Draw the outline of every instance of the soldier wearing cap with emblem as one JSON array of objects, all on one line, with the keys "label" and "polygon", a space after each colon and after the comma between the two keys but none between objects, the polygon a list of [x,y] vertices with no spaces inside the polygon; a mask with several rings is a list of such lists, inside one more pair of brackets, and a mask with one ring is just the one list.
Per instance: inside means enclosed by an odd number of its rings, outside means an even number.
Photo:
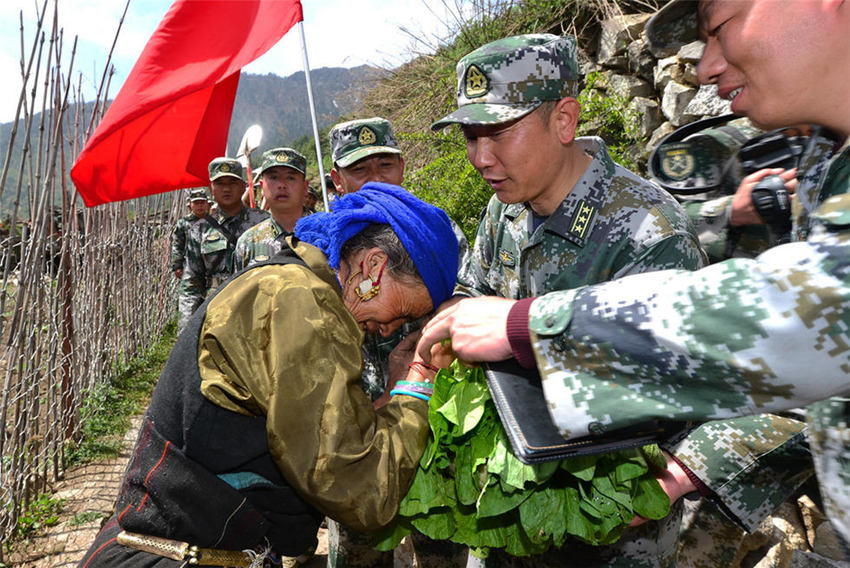
[{"label": "soldier wearing cap with emblem", "polygon": [[[575,288],[624,276],[674,268],[693,270],[702,267],[706,259],[684,211],[671,195],[613,162],[601,138],[577,138],[579,72],[574,38],[534,34],[502,39],[485,45],[462,58],[458,65],[458,110],[431,125],[434,130],[455,123],[460,125],[467,140],[468,158],[495,191],[481,222],[469,260],[459,270],[456,296],[499,296],[516,300],[553,291]],[[498,552],[480,562],[490,566],[562,566],[567,561],[585,566],[663,566],[675,559],[681,504],[665,519],[629,529],[617,544],[598,548],[574,544],[523,561]],[[739,473],[740,468],[712,455],[704,457]],[[682,443],[701,447],[699,430]],[[771,441],[770,448],[795,443],[789,437]],[[677,473],[687,475],[682,467]]]},{"label": "soldier wearing cap with emblem", "polygon": [[186,263],[181,284],[186,288],[186,295],[182,298],[179,307],[182,318],[192,314],[208,295],[233,273],[233,253],[238,238],[245,230],[268,218],[268,213],[245,206],[240,201],[246,182],[240,161],[222,156],[211,161],[208,168],[211,192],[217,206],[217,210],[194,224],[189,231],[186,248]]},{"label": "soldier wearing cap with emblem", "polygon": [[306,178],[306,157],[292,148],[274,148],[263,153],[261,166],[257,174],[261,186],[264,203],[268,206],[271,217],[246,230],[238,239],[234,254],[234,271],[238,271],[251,264],[268,260],[282,249],[283,240],[288,236],[293,234],[297,220],[305,214],[304,203],[308,188]]},{"label": "soldier wearing cap with emblem", "polygon": [[187,205],[189,210],[189,214],[180,218],[176,224],[172,233],[170,262],[171,260],[171,271],[179,281],[182,276],[185,259],[186,238],[190,227],[193,223],[202,218],[209,212],[210,206],[209,197],[205,188],[197,188],[189,191],[187,198]]},{"label": "soldier wearing cap with emblem", "polygon": [[304,214],[311,214],[317,212],[317,205],[321,198],[321,193],[318,188],[308,184],[308,188],[305,195]]},{"label": "soldier wearing cap with emblem", "polygon": [[374,181],[402,185],[404,174],[404,161],[389,120],[378,117],[350,121],[334,125],[329,134],[333,164],[330,174],[333,183],[340,195],[356,192],[365,182]]},{"label": "soldier wearing cap with emblem", "polygon": [[186,248],[187,238],[192,226],[210,212],[210,198],[205,188],[197,188],[189,191],[188,202],[190,213],[178,220],[172,233],[171,250],[171,268],[174,275],[180,282],[178,289],[178,333],[182,330],[191,312],[181,306],[192,304],[188,299],[189,294],[187,289],[188,281],[183,281],[184,266],[186,262]]},{"label": "soldier wearing cap with emblem", "polygon": [[[649,168],[652,179],[679,199],[695,226],[701,243],[711,263],[731,258],[754,258],[772,246],[787,240],[791,224],[790,203],[784,198],[793,194],[798,183],[797,176],[801,175],[824,155],[832,152],[836,143],[828,132],[814,125],[801,125],[765,131],[754,126],[749,119],[727,114],[687,124],[667,136],[650,155]],[[758,199],[753,199],[754,188]]]},{"label": "soldier wearing cap with emblem", "polygon": [[[823,524],[809,534],[814,552],[795,551],[794,566],[840,565],[817,556],[850,561],[850,439],[847,392],[850,363],[850,201],[850,77],[850,5],[845,1],[673,0],[648,21],[647,36],[655,46],[674,48],[700,39],[706,44],[696,72],[701,83],[717,85],[719,96],[731,100],[731,110],[765,129],[805,123],[818,124],[837,134],[841,146],[824,154],[798,175],[791,243],[774,247],[754,259],[731,259],[695,272],[669,271],[642,275],[516,302],[493,297],[464,300],[434,317],[424,329],[420,350],[451,336],[453,349],[465,360],[530,359],[540,373],[553,422],[567,439],[638,423],[651,416],[673,420],[714,419],[807,406],[808,437],[826,515],[839,540],[822,543]],[[779,479],[776,470],[762,474],[776,485],[792,485],[803,471],[791,463]],[[769,513],[769,508],[751,510],[751,494],[740,493],[732,504],[737,513]],[[723,476],[709,461],[695,467],[701,474]],[[717,444],[740,443],[746,439],[723,437]]]}]

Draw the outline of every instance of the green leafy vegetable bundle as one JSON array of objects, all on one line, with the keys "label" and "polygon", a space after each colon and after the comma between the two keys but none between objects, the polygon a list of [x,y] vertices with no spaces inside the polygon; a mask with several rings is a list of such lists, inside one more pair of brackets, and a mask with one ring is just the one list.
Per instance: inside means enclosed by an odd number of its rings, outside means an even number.
[{"label": "green leafy vegetable bundle", "polygon": [[438,373],[429,409],[431,435],[410,489],[401,504],[396,520],[377,535],[377,549],[391,550],[414,529],[434,539],[449,540],[467,545],[478,555],[485,556],[490,548],[502,548],[510,555],[521,556],[542,553],[551,546],[561,546],[570,537],[596,546],[616,542],[636,514],[651,519],[662,519],[669,511],[669,500],[653,476],[653,469],[666,467],[664,458],[656,446],[531,465],[524,464],[515,457],[490,395],[482,369],[467,367],[457,362]]}]

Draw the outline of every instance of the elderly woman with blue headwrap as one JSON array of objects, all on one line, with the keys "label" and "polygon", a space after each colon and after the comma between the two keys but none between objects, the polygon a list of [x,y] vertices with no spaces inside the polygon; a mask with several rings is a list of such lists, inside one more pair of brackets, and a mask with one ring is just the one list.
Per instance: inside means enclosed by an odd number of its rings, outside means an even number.
[{"label": "elderly woman with blue headwrap", "polygon": [[278,555],[297,556],[311,547],[324,514],[360,530],[373,530],[391,521],[410,483],[426,441],[428,426],[427,403],[436,369],[429,364],[412,362],[407,378],[394,386],[392,400],[377,411],[360,387],[362,330],[390,333],[403,323],[426,315],[451,295],[457,268],[457,242],[446,214],[396,186],[374,183],[338,201],[332,213],[318,213],[300,220],[290,247],[269,262],[255,265],[236,275],[195,313],[174,347],[153,396],[119,494],[114,516],[106,523],[82,563],[88,566],[180,566],[194,557],[201,566],[261,566]]}]

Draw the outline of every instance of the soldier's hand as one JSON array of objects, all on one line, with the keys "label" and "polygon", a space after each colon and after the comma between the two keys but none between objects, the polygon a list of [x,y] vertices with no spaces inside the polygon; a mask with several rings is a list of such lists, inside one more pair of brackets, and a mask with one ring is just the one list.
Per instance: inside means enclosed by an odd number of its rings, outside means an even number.
[{"label": "soldier's hand", "polygon": [[[667,464],[667,469],[656,472],[656,478],[670,500],[671,505],[687,494],[697,491],[697,488],[692,481],[679,462],[672,458],[668,452],[663,451]],[[635,516],[629,526],[637,526],[650,520],[640,516]]]},{"label": "soldier's hand", "polygon": [[466,361],[499,361],[510,358],[512,354],[506,327],[508,314],[516,300],[496,297],[477,297],[479,298],[452,299],[448,308],[441,306],[436,315],[424,326],[422,335],[417,348],[418,355],[425,361],[430,361],[432,346],[446,339],[451,339],[451,347],[458,357]]},{"label": "soldier's hand", "polygon": [[753,205],[751,193],[754,187],[768,175],[779,175],[785,182],[785,186],[790,195],[794,193],[799,182],[795,177],[797,169],[785,170],[781,168],[767,168],[755,172],[743,178],[740,185],[733,197],[731,210],[730,221],[730,226],[758,225],[765,224]]},{"label": "soldier's hand", "polygon": [[173,273],[176,279],[180,280],[182,277],[183,273],[183,269],[182,268],[180,269],[174,270]]}]

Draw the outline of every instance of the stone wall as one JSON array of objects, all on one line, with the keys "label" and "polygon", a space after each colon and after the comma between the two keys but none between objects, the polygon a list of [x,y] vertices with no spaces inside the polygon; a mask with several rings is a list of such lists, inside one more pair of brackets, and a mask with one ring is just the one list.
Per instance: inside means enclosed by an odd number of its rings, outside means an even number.
[{"label": "stone wall", "polygon": [[646,158],[662,139],[678,127],[702,118],[728,113],[731,102],[718,98],[715,85],[699,86],[695,67],[704,49],[700,41],[674,49],[651,49],[643,29],[651,14],[637,14],[614,17],[603,21],[598,35],[592,45],[581,46],[581,64],[584,74],[598,70],[605,78],[599,89],[628,99],[628,107],[639,117],[639,133],[648,142],[636,152],[641,163],[645,163]]}]

